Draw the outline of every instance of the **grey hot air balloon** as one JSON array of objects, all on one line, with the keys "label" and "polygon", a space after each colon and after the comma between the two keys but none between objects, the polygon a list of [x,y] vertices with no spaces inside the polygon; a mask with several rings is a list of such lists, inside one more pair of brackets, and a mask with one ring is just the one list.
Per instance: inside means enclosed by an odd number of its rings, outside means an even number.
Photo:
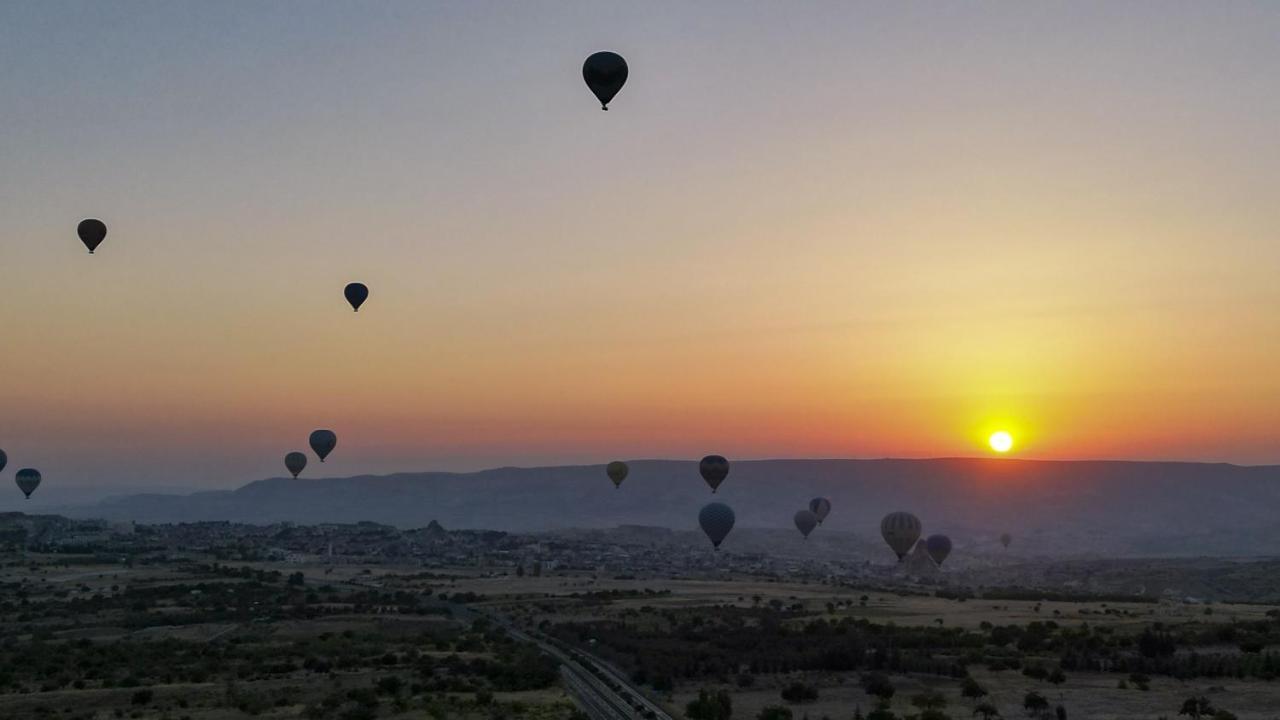
[{"label": "grey hot air balloon", "polygon": [[311,447],[323,464],[325,458],[335,449],[337,440],[336,435],[333,431],[325,429],[314,430],[310,435],[309,442]]},{"label": "grey hot air balloon", "polygon": [[1012,541],[1012,536],[1008,533],[1003,533],[1000,537],[1000,541],[1004,548],[1008,548]]},{"label": "grey hot air balloon", "polygon": [[368,287],[364,283],[354,282],[345,286],[344,291],[344,295],[346,299],[353,308],[354,311],[358,312],[361,306],[367,299],[369,295]]},{"label": "grey hot air balloon", "polygon": [[619,461],[613,461],[608,464],[606,468],[606,474],[615,486],[615,488],[619,487],[626,478],[629,472],[629,469],[626,463]]},{"label": "grey hot air balloon", "polygon": [[952,541],[945,535],[935,534],[928,537],[926,541],[926,551],[935,563],[941,566],[944,561],[949,555],[952,549]]},{"label": "grey hot air balloon", "polygon": [[909,553],[921,535],[922,527],[918,518],[910,513],[906,512],[894,512],[885,516],[881,523],[881,530],[882,536],[886,542],[894,551],[900,561]]},{"label": "grey hot air balloon", "polygon": [[831,510],[831,503],[826,497],[818,497],[811,500],[809,504],[809,510],[814,514],[819,525],[821,525]]},{"label": "grey hot air balloon", "polygon": [[709,455],[700,460],[699,472],[714,494],[729,472],[729,461],[721,455]]},{"label": "grey hot air balloon", "polygon": [[78,224],[77,231],[79,237],[88,250],[91,255],[96,249],[103,241],[107,234],[107,227],[102,221],[95,219],[85,219]]},{"label": "grey hot air balloon", "polygon": [[729,506],[718,502],[712,502],[703,507],[699,514],[699,523],[704,532],[717,550],[734,525],[735,521],[735,514]]},{"label": "grey hot air balloon", "polygon": [[6,453],[2,450],[0,450],[0,471],[2,471],[7,464],[7,457]]},{"label": "grey hot air balloon", "polygon": [[606,51],[591,54],[583,64],[583,79],[601,103],[603,110],[608,110],[608,104],[626,82],[629,70],[626,61],[618,54]]},{"label": "grey hot air balloon", "polygon": [[818,521],[815,513],[809,510],[800,510],[795,513],[794,518],[794,522],[796,527],[806,539],[817,525]]},{"label": "grey hot air balloon", "polygon": [[42,477],[39,471],[31,468],[25,468],[19,470],[16,475],[15,481],[20,490],[24,493],[25,497],[29,499],[31,495],[40,484]]},{"label": "grey hot air balloon", "polygon": [[304,453],[295,451],[287,454],[284,459],[285,466],[295,479],[304,470],[307,464],[307,458]]}]

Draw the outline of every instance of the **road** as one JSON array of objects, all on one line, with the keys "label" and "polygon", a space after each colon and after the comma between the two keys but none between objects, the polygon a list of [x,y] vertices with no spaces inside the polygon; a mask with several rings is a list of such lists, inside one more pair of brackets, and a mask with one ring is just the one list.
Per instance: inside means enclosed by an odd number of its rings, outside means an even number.
[{"label": "road", "polygon": [[[674,720],[667,712],[647,699],[631,682],[615,669],[596,658],[580,651],[603,675],[620,690],[616,690],[543,636],[531,634],[516,628],[497,616],[487,616],[515,639],[536,645],[545,653],[560,661],[562,675],[566,689],[577,701],[582,710],[593,720]],[[630,696],[631,704],[623,697],[624,693]],[[636,703],[641,709],[634,708],[631,703]]]}]

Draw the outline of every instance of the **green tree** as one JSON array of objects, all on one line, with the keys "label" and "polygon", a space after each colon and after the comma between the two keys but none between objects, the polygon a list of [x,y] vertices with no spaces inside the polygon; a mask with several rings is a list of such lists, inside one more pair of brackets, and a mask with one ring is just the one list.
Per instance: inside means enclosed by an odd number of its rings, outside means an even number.
[{"label": "green tree", "polygon": [[977,682],[973,677],[969,676],[962,681],[961,692],[962,696],[975,702],[980,700],[988,695],[988,691]]},{"label": "green tree", "polygon": [[1038,693],[1033,691],[1026,694],[1024,698],[1023,707],[1029,717],[1042,717],[1046,716],[1050,706],[1048,700],[1043,696]]},{"label": "green tree", "polygon": [[729,720],[732,716],[732,705],[730,696],[727,692],[722,690],[713,693],[705,689],[701,689],[698,698],[687,704],[685,713],[688,720]]},{"label": "green tree", "polygon": [[989,702],[983,702],[975,707],[972,714],[975,716],[981,715],[984,720],[991,720],[1001,718],[999,710],[994,705]]}]

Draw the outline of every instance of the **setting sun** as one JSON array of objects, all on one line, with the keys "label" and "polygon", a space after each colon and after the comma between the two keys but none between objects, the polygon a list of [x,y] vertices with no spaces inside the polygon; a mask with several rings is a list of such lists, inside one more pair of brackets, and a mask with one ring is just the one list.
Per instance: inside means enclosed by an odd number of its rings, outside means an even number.
[{"label": "setting sun", "polygon": [[992,434],[988,440],[990,446],[995,452],[1002,453],[1008,452],[1013,447],[1013,439],[1009,432],[1003,431],[999,431]]}]

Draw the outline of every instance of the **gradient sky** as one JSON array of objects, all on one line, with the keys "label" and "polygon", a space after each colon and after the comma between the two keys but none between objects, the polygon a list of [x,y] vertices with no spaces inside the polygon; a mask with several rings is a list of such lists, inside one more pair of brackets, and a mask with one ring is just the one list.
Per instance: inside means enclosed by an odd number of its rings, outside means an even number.
[{"label": "gradient sky", "polygon": [[[228,486],[284,472],[280,458],[320,426],[338,431],[339,450],[308,476],[654,457],[938,456],[983,454],[986,433],[1008,427],[1021,457],[1193,459],[1280,463],[1280,82],[1280,3],[790,3],[52,2],[0,4],[0,444],[16,467],[39,466],[50,484]],[[583,58],[603,48],[625,55],[632,77],[605,114],[580,79]],[[82,217],[102,217],[111,232],[97,256],[88,256],[73,232]],[[369,283],[373,295],[358,316],[347,309],[340,290],[351,279]]]}]

